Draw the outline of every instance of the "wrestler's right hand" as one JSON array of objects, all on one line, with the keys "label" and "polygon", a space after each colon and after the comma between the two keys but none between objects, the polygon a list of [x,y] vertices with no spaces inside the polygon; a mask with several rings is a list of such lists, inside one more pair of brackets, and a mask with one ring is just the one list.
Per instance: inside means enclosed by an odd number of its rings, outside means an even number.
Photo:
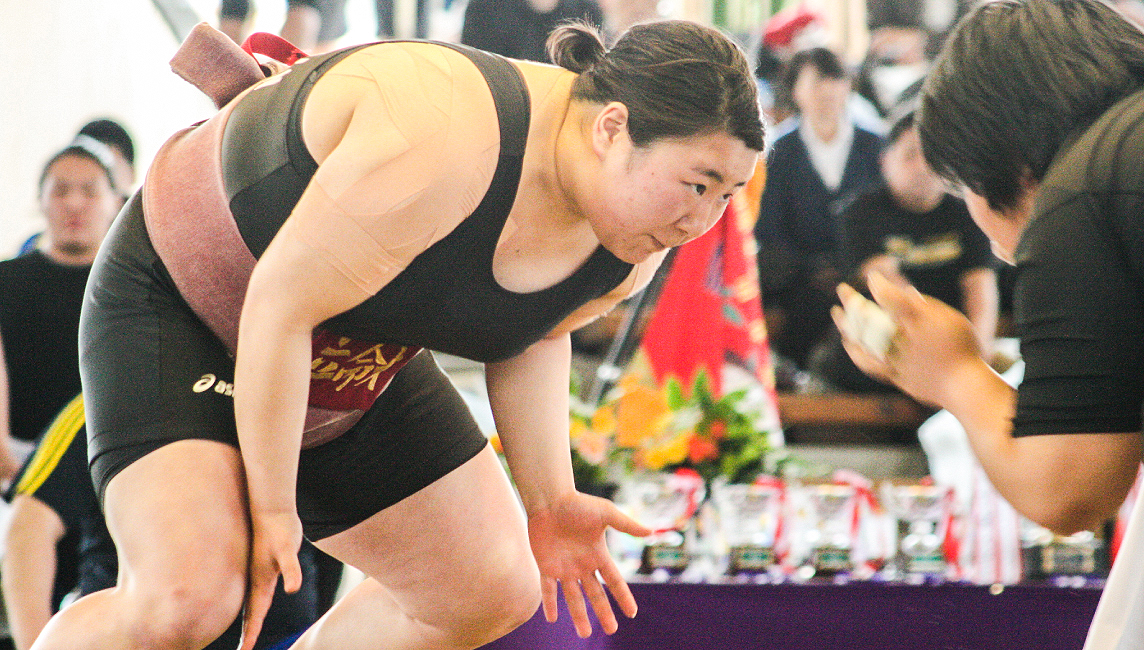
[{"label": "wrestler's right hand", "polygon": [[298,555],[302,538],[302,527],[296,512],[256,512],[251,512],[252,534],[248,573],[248,585],[244,611],[242,640],[239,650],[252,650],[256,641],[273,598],[279,574],[283,577],[284,590],[290,593],[296,592],[302,585],[302,576]]}]

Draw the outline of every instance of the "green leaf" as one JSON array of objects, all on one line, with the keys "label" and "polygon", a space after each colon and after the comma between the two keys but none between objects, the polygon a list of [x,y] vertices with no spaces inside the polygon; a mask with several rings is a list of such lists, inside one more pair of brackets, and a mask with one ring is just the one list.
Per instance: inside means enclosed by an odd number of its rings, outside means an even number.
[{"label": "green leaf", "polygon": [[681,383],[674,376],[670,376],[665,384],[665,392],[668,405],[671,410],[678,410],[687,404],[687,398],[684,396]]}]

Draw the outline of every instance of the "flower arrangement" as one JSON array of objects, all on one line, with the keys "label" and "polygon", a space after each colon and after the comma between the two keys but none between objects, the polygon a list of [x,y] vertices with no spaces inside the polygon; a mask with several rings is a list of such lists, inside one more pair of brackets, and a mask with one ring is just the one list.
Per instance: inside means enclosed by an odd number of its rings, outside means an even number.
[{"label": "flower arrangement", "polygon": [[759,428],[760,413],[748,403],[748,390],[738,390],[719,397],[712,394],[707,374],[700,372],[686,393],[678,380],[670,379],[658,388],[649,386],[630,376],[624,378],[605,402],[597,407],[572,399],[570,430],[574,467],[578,484],[599,484],[609,479],[609,472],[672,471],[682,468],[692,469],[707,481],[721,476],[732,482],[749,482],[762,471],[770,447],[767,433]]}]

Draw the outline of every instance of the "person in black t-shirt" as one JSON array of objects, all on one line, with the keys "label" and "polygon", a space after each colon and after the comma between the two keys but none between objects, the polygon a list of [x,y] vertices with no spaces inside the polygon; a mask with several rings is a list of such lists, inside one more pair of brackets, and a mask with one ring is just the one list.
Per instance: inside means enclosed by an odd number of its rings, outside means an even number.
[{"label": "person in black t-shirt", "polygon": [[[864,290],[864,278],[873,270],[960,310],[970,319],[977,340],[987,359],[992,353],[998,318],[997,260],[992,254],[987,236],[973,222],[963,201],[947,192],[948,185],[924,160],[912,110],[899,117],[891,128],[881,162],[884,183],[859,197],[842,212],[840,227],[840,267],[853,285]],[[890,386],[869,377],[856,368],[843,349],[837,332],[814,354],[810,371],[838,389],[857,392],[894,390]]]},{"label": "person in black t-shirt", "polygon": [[53,156],[44,167],[40,180],[40,206],[48,225],[41,248],[0,264],[0,348],[5,363],[0,364],[0,392],[8,396],[7,408],[0,408],[0,481],[12,478],[37,437],[66,403],[80,392],[78,353],[78,324],[84,289],[94,256],[123,201],[114,183],[114,158],[110,148],[90,137],[80,136],[70,145]]},{"label": "person in black t-shirt", "polygon": [[[1138,475],[1144,447],[1141,431],[1144,396],[1144,76],[1144,34],[1106,4],[1093,0],[1004,0],[979,4],[955,29],[922,88],[919,128],[926,158],[939,173],[962,184],[970,213],[990,238],[998,255],[1016,265],[1014,317],[1025,367],[1022,383],[1014,390],[994,372],[980,353],[968,321],[953,309],[872,274],[872,294],[898,324],[887,357],[881,361],[852,341],[847,348],[862,369],[889,379],[916,398],[943,407],[960,420],[977,457],[998,491],[1023,515],[1061,534],[1093,529],[1116,514]],[[1144,501],[1139,499],[1092,625],[1086,649],[1140,648],[1144,595]]]}]

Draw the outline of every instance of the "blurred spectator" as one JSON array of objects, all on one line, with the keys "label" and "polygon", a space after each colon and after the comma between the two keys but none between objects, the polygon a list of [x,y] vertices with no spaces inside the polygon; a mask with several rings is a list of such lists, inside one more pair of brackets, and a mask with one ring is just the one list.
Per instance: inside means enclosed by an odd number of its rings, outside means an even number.
[{"label": "blurred spectator", "polygon": [[[775,13],[763,26],[759,49],[756,58],[756,75],[760,82],[761,100],[765,109],[777,128],[767,129],[768,145],[773,143],[776,136],[790,130],[784,122],[799,112],[791,95],[793,85],[785,80],[787,66],[797,53],[810,50],[826,49],[828,37],[824,27],[826,19],[818,12],[800,4]],[[847,98],[846,109],[856,125],[875,134],[884,135],[883,113],[863,95],[852,91]]]},{"label": "blurred spectator", "polygon": [[[114,188],[120,196],[120,205],[125,202],[127,197],[133,190],[135,182],[135,152],[133,140],[125,128],[116,121],[106,118],[100,118],[89,122],[82,127],[77,135],[91,138],[110,148],[113,163],[111,168],[113,175]],[[31,236],[20,246],[19,255],[30,252],[40,245],[43,232]]]},{"label": "blurred spectator", "polygon": [[344,12],[345,0],[289,0],[285,20],[279,34],[303,51],[312,54],[333,50],[337,39],[346,34],[347,28]]},{"label": "blurred spectator", "polygon": [[606,32],[614,37],[618,34],[622,34],[628,28],[637,23],[644,23],[664,18],[659,13],[659,0],[601,0],[600,8],[604,10]]},{"label": "blurred spectator", "polygon": [[251,21],[251,13],[250,0],[221,0],[219,8],[219,29],[237,43],[242,43],[250,31]]},{"label": "blurred spectator", "polygon": [[[834,288],[840,278],[836,261],[838,216],[846,201],[880,180],[879,162],[882,140],[877,134],[856,125],[847,108],[851,91],[847,73],[837,55],[823,47],[796,52],[783,76],[799,113],[776,140],[768,157],[768,180],[763,193],[755,233],[759,246],[760,281],[763,287],[763,304],[774,351],[800,368],[804,368],[811,350],[833,326],[828,312],[835,299]],[[780,368],[780,388],[787,373]]]},{"label": "blurred spectator", "polygon": [[134,143],[130,135],[123,125],[109,118],[101,118],[90,121],[81,128],[78,134],[90,137],[102,143],[110,148],[114,159],[113,172],[116,190],[126,199],[134,189],[136,179]]},{"label": "blurred spectator", "polygon": [[[83,397],[76,397],[58,416],[40,439],[36,453],[29,459],[6,499],[12,503],[12,518],[4,539],[3,575],[7,578],[2,584],[7,617],[16,650],[27,650],[52,615],[74,599],[116,586],[118,567],[115,548],[102,514],[88,469]],[[316,620],[318,613],[314,555],[319,552],[307,542],[299,552],[304,577],[302,590],[290,595],[279,589],[256,648],[265,648],[301,632]],[[225,650],[237,647],[241,621],[236,619],[235,624],[206,650]]]},{"label": "blurred spectator", "polygon": [[867,27],[873,33],[885,28],[914,29],[934,33],[944,33],[951,29],[954,24],[968,9],[974,2],[970,0],[867,0]]},{"label": "blurred spectator", "polygon": [[932,36],[926,29],[909,27],[883,27],[872,32],[870,46],[855,79],[855,91],[868,100],[883,117],[889,115],[905,90],[923,77],[928,70]]},{"label": "blurred spectator", "polygon": [[[375,7],[378,26],[377,31],[378,38],[384,40],[394,38],[397,33],[395,21],[394,0],[375,0]],[[429,14],[427,0],[416,0],[415,11],[414,37],[420,39],[427,38],[429,26]],[[452,4],[451,0],[445,0],[445,8]]]},{"label": "blurred spectator", "polygon": [[[347,32],[344,10],[346,0],[288,0],[286,16],[279,33],[284,38],[303,51],[311,54],[325,52],[333,48],[337,40]],[[242,43],[249,34],[252,10],[252,3],[248,0],[221,0],[219,11],[219,29],[237,43]]]},{"label": "blurred spectator", "polygon": [[[895,122],[881,162],[884,184],[858,197],[841,215],[840,259],[849,283],[863,291],[866,277],[872,270],[903,284],[910,284],[925,294],[961,310],[969,318],[983,354],[989,358],[994,346],[998,312],[998,287],[995,269],[998,264],[986,236],[972,220],[963,200],[947,193],[948,184],[929,167],[924,158],[912,110]],[[869,377],[856,368],[842,346],[836,332],[811,359],[811,371],[836,389],[858,392],[882,392],[898,390]]]},{"label": "blurred spectator", "polygon": [[0,396],[8,398],[0,410],[0,479],[7,480],[13,476],[35,440],[61,408],[81,390],[78,363],[78,320],[86,281],[97,250],[124,200],[114,186],[114,159],[110,148],[91,138],[79,135],[74,142],[51,158],[45,166],[40,179],[40,207],[47,221],[47,229],[40,248],[14,259],[0,262],[0,346],[6,364],[0,365]]},{"label": "blurred spectator", "polygon": [[559,24],[574,20],[581,20],[602,28],[604,19],[602,11],[596,0],[469,0],[465,13],[461,37],[461,42],[466,45],[512,58],[543,62],[549,62],[545,47],[548,35]]}]

